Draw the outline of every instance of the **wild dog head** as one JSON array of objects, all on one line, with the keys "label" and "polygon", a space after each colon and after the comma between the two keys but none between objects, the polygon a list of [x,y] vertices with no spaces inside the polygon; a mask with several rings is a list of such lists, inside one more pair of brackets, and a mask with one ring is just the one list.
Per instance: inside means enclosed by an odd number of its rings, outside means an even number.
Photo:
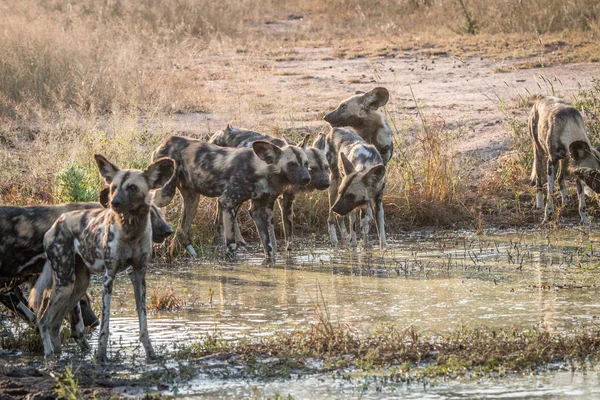
[{"label": "wild dog head", "polygon": [[148,167],[145,171],[135,170],[121,170],[113,164],[108,161],[104,156],[98,154],[94,156],[100,172],[105,181],[109,185],[108,206],[114,211],[119,214],[128,214],[149,212],[152,204],[152,199],[151,190],[160,188],[172,177],[175,166],[173,160],[166,158],[162,158],[156,161]]},{"label": "wild dog head", "polygon": [[[173,234],[173,230],[167,223],[164,219],[161,213],[156,205],[152,204],[150,210],[151,221],[152,231],[152,241],[155,243],[162,243],[168,237]],[[110,189],[106,187],[100,191],[99,197],[99,201],[101,205],[105,208],[109,208],[110,204],[109,205]]]},{"label": "wild dog head", "polygon": [[260,140],[253,142],[252,147],[255,154],[266,163],[272,165],[276,166],[279,171],[286,176],[290,184],[305,186],[310,182],[311,176],[308,169],[309,165],[308,159],[306,153],[298,146],[289,145],[281,147],[269,142]]},{"label": "wild dog head", "polygon": [[575,141],[569,145],[569,153],[572,166],[570,168],[572,173],[579,178],[596,193],[600,193],[600,151],[597,149],[591,148],[587,142],[583,141]]},{"label": "wild dog head", "polygon": [[310,147],[308,146],[310,135],[307,134],[304,138],[300,146],[304,151],[308,159],[309,171],[311,179],[306,189],[326,190],[330,186],[329,167],[327,159],[324,151],[315,147]]},{"label": "wild dog head", "polygon": [[371,114],[375,112],[389,101],[389,94],[388,90],[382,87],[377,87],[366,93],[360,92],[345,100],[334,110],[324,116],[324,120],[329,123],[332,127],[341,127],[345,126],[358,127],[364,124]]},{"label": "wild dog head", "polygon": [[584,141],[579,140],[572,142],[569,146],[569,150],[571,162],[572,166],[583,167],[593,169],[600,170],[600,153],[597,149],[590,147],[588,143]]},{"label": "wild dog head", "polygon": [[579,178],[589,187],[596,193],[600,193],[600,172],[599,170],[583,167],[576,167],[571,169],[572,173]]},{"label": "wild dog head", "polygon": [[375,199],[376,195],[381,191],[385,182],[385,166],[382,164],[378,164],[367,169],[361,170],[357,170],[353,164],[342,151],[339,158],[342,164],[341,169],[345,175],[339,187],[337,199],[332,209],[335,213],[343,216],[356,208],[366,204]]}]

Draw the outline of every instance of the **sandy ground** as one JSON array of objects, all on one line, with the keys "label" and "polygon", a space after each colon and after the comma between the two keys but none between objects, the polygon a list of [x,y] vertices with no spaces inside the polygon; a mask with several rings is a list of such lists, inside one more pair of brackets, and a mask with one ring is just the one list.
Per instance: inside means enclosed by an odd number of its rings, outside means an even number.
[{"label": "sandy ground", "polygon": [[418,117],[414,97],[427,116],[442,118],[450,130],[459,130],[461,139],[456,144],[456,151],[476,156],[482,162],[492,159],[510,148],[510,135],[504,122],[515,115],[526,121],[527,108],[514,108],[515,100],[535,94],[553,94],[571,100],[576,93],[591,86],[591,80],[600,71],[597,63],[559,65],[546,68],[520,69],[515,68],[510,72],[495,72],[501,69],[511,71],[511,64],[523,63],[524,59],[498,61],[481,57],[461,58],[442,52],[424,56],[418,51],[390,51],[384,55],[369,58],[356,54],[351,58],[340,58],[336,49],[324,47],[286,49],[262,56],[237,53],[206,51],[199,56],[172,60],[172,65],[161,65],[208,96],[213,102],[206,113],[176,114],[159,122],[146,120],[150,126],[157,124],[183,134],[200,136],[222,129],[227,123],[256,129],[271,133],[293,130],[316,132],[325,132],[329,126],[320,118],[356,90],[368,90],[376,86],[384,86],[390,91],[391,97],[386,109],[396,126],[398,134],[409,134]]}]

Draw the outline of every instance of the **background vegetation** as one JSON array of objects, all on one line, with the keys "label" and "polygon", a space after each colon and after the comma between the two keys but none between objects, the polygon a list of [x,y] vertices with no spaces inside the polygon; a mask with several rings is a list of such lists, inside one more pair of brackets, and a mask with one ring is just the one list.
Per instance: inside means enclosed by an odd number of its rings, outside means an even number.
[{"label": "background vegetation", "polygon": [[[0,146],[0,203],[23,204],[89,200],[95,197],[100,183],[91,160],[92,153],[105,153],[121,167],[141,167],[147,164],[152,150],[166,136],[177,132],[162,120],[175,114],[220,112],[227,115],[235,103],[236,86],[227,94],[216,96],[176,72],[189,67],[176,62],[183,54],[190,59],[228,53],[232,61],[220,61],[241,69],[247,54],[292,58],[296,47],[334,47],[340,57],[351,57],[355,48],[371,51],[393,48],[419,49],[432,47],[429,43],[452,49],[455,54],[499,56],[509,53],[532,54],[547,37],[571,38],[582,46],[552,52],[549,61],[594,60],[593,52],[587,52],[600,35],[600,3],[592,0],[507,0],[492,2],[481,0],[329,0],[274,1],[224,0],[125,1],[9,0],[0,3]],[[506,159],[495,174],[476,178],[483,182],[476,191],[464,189],[471,170],[454,154],[453,145],[461,130],[448,127],[444,120],[423,110],[417,119],[402,123],[395,118],[403,113],[397,104],[386,109],[395,126],[397,155],[389,170],[388,220],[392,229],[423,224],[482,226],[484,217],[493,223],[501,219],[504,223],[532,221],[519,204],[530,200],[531,191],[520,183],[527,174],[529,158],[522,122],[510,119],[507,131],[514,133],[517,159]],[[324,194],[314,194],[312,198],[302,198],[297,205],[298,226],[305,231],[319,233],[326,215],[327,202]],[[593,135],[599,135],[598,82],[592,91],[580,93],[577,105],[585,112]],[[203,198],[201,215],[213,211],[213,200]],[[169,218],[175,219],[179,203],[168,208]],[[253,231],[247,217],[242,216],[247,235]],[[210,226],[198,238],[202,241],[213,234]],[[234,117],[239,120],[245,106],[238,104]],[[266,133],[279,132],[277,125],[263,128]],[[282,110],[289,115],[299,110]],[[141,121],[160,121],[144,125]],[[236,79],[253,79],[248,75]]]}]

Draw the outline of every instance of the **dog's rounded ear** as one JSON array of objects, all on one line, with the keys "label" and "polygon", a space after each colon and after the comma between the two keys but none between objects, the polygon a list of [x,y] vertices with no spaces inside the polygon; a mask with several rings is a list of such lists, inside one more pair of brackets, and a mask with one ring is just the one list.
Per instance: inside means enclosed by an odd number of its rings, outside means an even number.
[{"label": "dog's rounded ear", "polygon": [[355,168],[352,162],[349,160],[344,152],[340,152],[340,157],[342,161],[343,168],[346,176],[351,174],[351,173],[355,172]]},{"label": "dog's rounded ear", "polygon": [[99,193],[99,203],[105,208],[109,208],[110,194],[110,188],[108,187],[104,187]]},{"label": "dog's rounded ear", "polygon": [[387,89],[382,87],[377,87],[364,94],[363,99],[363,103],[365,106],[367,108],[375,110],[386,105],[389,99],[389,93]]},{"label": "dog's rounded ear", "polygon": [[175,169],[175,162],[173,159],[164,157],[158,160],[153,163],[144,171],[144,175],[148,183],[151,190],[160,188],[164,186],[173,176]]},{"label": "dog's rounded ear", "polygon": [[375,185],[379,183],[384,177],[385,179],[385,166],[381,164],[379,164],[374,166],[364,175],[363,179],[367,184],[368,185]]},{"label": "dog's rounded ear", "polygon": [[95,154],[94,157],[101,175],[109,185],[111,183],[115,175],[121,170],[110,162],[103,156],[99,154]]},{"label": "dog's rounded ear", "polygon": [[578,140],[573,142],[569,145],[569,150],[571,158],[576,162],[580,161],[590,155],[591,151],[589,144],[587,142]]},{"label": "dog's rounded ear", "polygon": [[252,143],[252,148],[255,154],[262,160],[268,164],[274,164],[278,162],[281,156],[282,152],[281,148],[269,142],[260,140]]},{"label": "dog's rounded ear", "polygon": [[300,145],[301,148],[306,151],[307,150],[309,146],[310,134],[306,134],[303,139],[302,143]]},{"label": "dog's rounded ear", "polygon": [[226,134],[227,132],[231,132],[233,129],[230,123],[228,123],[225,129]]}]

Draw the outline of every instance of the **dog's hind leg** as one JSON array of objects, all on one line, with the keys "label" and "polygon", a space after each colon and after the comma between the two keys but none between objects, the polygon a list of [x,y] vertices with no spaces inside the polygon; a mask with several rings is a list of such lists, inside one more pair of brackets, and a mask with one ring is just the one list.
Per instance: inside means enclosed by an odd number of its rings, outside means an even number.
[{"label": "dog's hind leg", "polygon": [[236,241],[237,246],[242,246],[246,247],[247,243],[243,237],[239,225],[238,217],[239,219],[239,211],[241,207],[241,205],[237,207],[236,212],[236,217],[234,221],[234,230]]},{"label": "dog's hind leg", "polygon": [[568,204],[568,193],[564,181],[568,168],[568,158],[564,158],[560,160],[560,165],[558,175],[558,180],[559,188],[561,192],[561,200],[563,205]]},{"label": "dog's hind leg", "polygon": [[103,294],[102,313],[100,331],[98,342],[98,347],[96,356],[97,362],[107,362],[107,351],[109,336],[109,324],[110,312],[111,298],[116,270],[115,266],[107,264],[103,281]]},{"label": "dog's hind leg", "polygon": [[71,331],[71,336],[78,344],[81,349],[86,352],[92,350],[84,335],[84,322],[80,302],[85,295],[90,281],[90,272],[80,259],[76,264],[76,278],[73,292],[68,303],[73,305],[70,315]]},{"label": "dog's hind leg", "polygon": [[585,198],[585,193],[584,186],[581,180],[577,177],[576,184],[579,200],[579,212],[582,222],[586,227],[590,227],[590,223],[589,216],[587,210]]},{"label": "dog's hind leg", "polygon": [[183,198],[183,213],[180,224],[182,236],[181,237],[183,244],[191,257],[196,258],[197,254],[192,245],[191,236],[190,232],[192,223],[195,216],[200,197],[198,193],[192,190],[182,189],[184,190],[180,190]]},{"label": "dog's hind leg", "polygon": [[548,186],[547,199],[545,211],[545,216],[542,224],[553,222],[553,213],[554,209],[553,204],[553,194],[555,190],[556,165],[556,163],[550,157],[547,162],[547,168]]},{"label": "dog's hind leg", "polygon": [[348,215],[349,222],[350,240],[350,246],[353,247],[357,247],[357,236],[355,227],[356,223],[356,210],[352,210]]},{"label": "dog's hind leg", "polygon": [[284,232],[286,244],[286,249],[291,250],[293,243],[294,238],[293,237],[293,222],[294,216],[293,207],[296,194],[293,190],[285,190],[282,197],[278,201],[279,205],[282,215],[282,219],[284,228]]},{"label": "dog's hind leg", "polygon": [[385,249],[387,245],[386,240],[385,222],[383,204],[383,195],[378,195],[374,201],[376,218],[376,224],[378,231],[379,237],[379,241],[380,249]]},{"label": "dog's hind leg", "polygon": [[229,200],[225,198],[219,198],[219,208],[221,212],[221,218],[222,228],[224,233],[227,252],[229,256],[234,257],[237,249],[237,245],[235,235],[235,231],[234,222],[237,216],[236,211],[236,207],[229,204]]},{"label": "dog's hind leg", "polygon": [[146,283],[145,279],[146,271],[146,261],[142,261],[142,265],[133,267],[129,274],[134,290],[136,305],[136,309],[138,316],[140,333],[139,334],[139,338],[145,350],[147,359],[151,360],[156,359],[156,355],[152,346],[149,336],[147,324],[146,293]]},{"label": "dog's hind leg", "polygon": [[39,320],[40,332],[44,347],[44,355],[47,360],[53,359],[55,354],[60,354],[61,350],[60,333],[60,327],[67,313],[73,308],[69,306],[69,299],[73,290],[73,283],[66,284],[57,280],[57,283],[53,289],[48,306],[43,312]]},{"label": "dog's hind leg", "polygon": [[269,210],[268,204],[263,201],[252,201],[251,214],[254,221],[262,243],[265,256],[265,259],[269,261],[273,261],[275,257],[275,251],[271,239],[269,219],[272,218],[272,210]]},{"label": "dog's hind leg", "polygon": [[368,204],[361,209],[361,220],[360,222],[362,234],[362,244],[363,248],[369,248],[370,246],[369,239],[370,223],[373,219],[373,212],[370,204]]}]

